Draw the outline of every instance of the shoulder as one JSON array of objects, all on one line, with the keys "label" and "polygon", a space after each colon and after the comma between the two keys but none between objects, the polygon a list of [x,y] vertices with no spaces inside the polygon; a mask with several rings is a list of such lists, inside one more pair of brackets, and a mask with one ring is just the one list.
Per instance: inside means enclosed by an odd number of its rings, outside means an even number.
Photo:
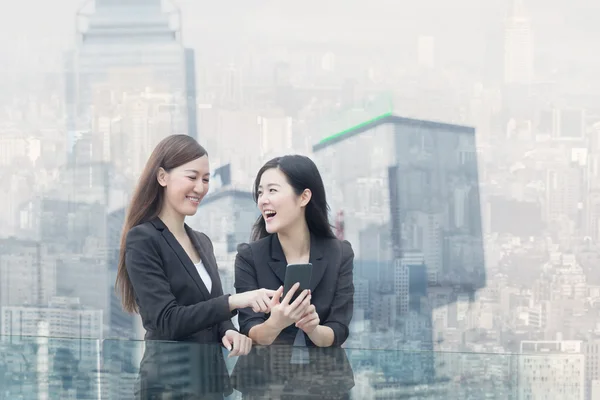
[{"label": "shoulder", "polygon": [[255,254],[264,254],[265,252],[269,252],[271,240],[271,235],[269,235],[256,241],[248,243],[242,243],[237,246],[237,252],[238,256],[244,259],[248,260],[252,260]]},{"label": "shoulder", "polygon": [[342,263],[346,263],[352,261],[354,258],[354,252],[352,246],[350,242],[346,240],[342,240],[344,241],[341,241]]},{"label": "shoulder", "polygon": [[130,229],[126,236],[126,247],[130,247],[147,246],[151,243],[155,243],[159,235],[159,233],[153,225],[149,222],[146,222],[135,226]]},{"label": "shoulder", "polygon": [[353,248],[350,242],[346,240],[342,240],[335,238],[321,238],[322,244],[323,248],[329,253],[341,253],[342,259],[343,260],[347,259],[354,256]]},{"label": "shoulder", "polygon": [[341,243],[342,253],[343,255],[350,256],[354,256],[353,248],[352,247],[351,243],[347,240],[343,240],[335,239],[337,240]]},{"label": "shoulder", "polygon": [[346,240],[332,239],[336,244],[336,251],[338,255],[339,265],[342,271],[349,272],[354,269],[354,252],[352,246],[350,242]]}]

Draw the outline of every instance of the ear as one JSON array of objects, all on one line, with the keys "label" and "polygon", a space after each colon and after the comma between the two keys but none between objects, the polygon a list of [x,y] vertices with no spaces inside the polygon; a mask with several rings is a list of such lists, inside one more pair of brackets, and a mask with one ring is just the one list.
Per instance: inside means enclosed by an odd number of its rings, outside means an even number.
[{"label": "ear", "polygon": [[310,189],[305,189],[300,196],[300,203],[301,207],[305,207],[310,201],[312,197],[312,191],[311,193]]},{"label": "ear", "polygon": [[166,187],[168,174],[162,167],[160,167],[157,174],[157,180],[160,186],[161,185],[162,187]]}]

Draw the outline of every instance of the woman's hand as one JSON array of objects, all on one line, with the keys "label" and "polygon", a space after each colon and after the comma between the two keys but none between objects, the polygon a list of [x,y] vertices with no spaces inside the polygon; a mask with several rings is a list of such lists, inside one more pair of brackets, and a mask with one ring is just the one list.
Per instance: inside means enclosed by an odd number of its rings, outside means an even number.
[{"label": "woman's hand", "polygon": [[306,314],[310,305],[311,295],[309,290],[304,290],[290,305],[290,302],[294,294],[299,287],[299,283],[296,283],[288,292],[286,296],[282,299],[283,287],[279,288],[272,297],[271,301],[269,305],[271,313],[269,320],[277,329],[282,330],[301,319],[304,314]]},{"label": "woman's hand", "polygon": [[252,347],[252,340],[246,336],[241,334],[234,330],[227,330],[222,338],[222,342],[225,348],[230,351],[228,357],[231,357],[243,355],[247,355],[250,351]]},{"label": "woman's hand", "polygon": [[320,319],[318,314],[314,305],[310,305],[307,311],[301,319],[296,323],[296,327],[297,327],[309,335],[313,333],[315,329],[320,323]]},{"label": "woman's hand", "polygon": [[231,295],[229,298],[230,311],[237,309],[250,307],[254,312],[259,313],[259,312],[266,313],[270,312],[270,307],[271,299],[277,291],[266,289],[258,289],[251,291]]}]

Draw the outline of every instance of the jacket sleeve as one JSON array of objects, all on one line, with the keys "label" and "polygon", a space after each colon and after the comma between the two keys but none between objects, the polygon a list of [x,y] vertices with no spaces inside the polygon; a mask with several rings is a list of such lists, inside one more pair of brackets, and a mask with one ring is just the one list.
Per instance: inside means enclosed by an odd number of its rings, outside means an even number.
[{"label": "jacket sleeve", "polygon": [[334,341],[332,346],[340,346],[347,340],[349,333],[349,327],[353,314],[354,297],[353,268],[354,253],[350,243],[344,240],[341,244],[342,253],[341,262],[335,293],[330,312],[326,319],[322,324],[331,328],[334,333]]},{"label": "jacket sleeve", "polygon": [[140,225],[131,229],[126,238],[125,260],[127,272],[135,293],[137,302],[142,319],[149,324],[148,328],[156,331],[163,340],[179,340],[200,331],[230,319],[232,315],[229,309],[228,295],[222,295],[212,299],[188,306],[178,305],[175,297],[171,291],[170,284],[163,268],[163,261],[158,251],[159,247],[152,235]]},{"label": "jacket sleeve", "polygon": [[[242,293],[259,289],[256,275],[256,271],[253,259],[252,250],[249,244],[243,243],[238,246],[235,262],[235,281],[234,285],[237,293]],[[261,324],[266,321],[267,317],[265,313],[256,313],[250,308],[238,309],[238,320],[241,334],[247,335],[252,327]]]}]

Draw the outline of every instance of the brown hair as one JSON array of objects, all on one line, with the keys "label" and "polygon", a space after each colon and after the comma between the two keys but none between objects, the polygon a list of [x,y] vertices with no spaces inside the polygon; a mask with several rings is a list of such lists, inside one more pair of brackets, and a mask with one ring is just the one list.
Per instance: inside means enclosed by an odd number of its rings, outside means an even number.
[{"label": "brown hair", "polygon": [[156,218],[159,214],[163,206],[164,188],[158,183],[157,176],[161,166],[166,172],[199,158],[207,154],[206,150],[192,137],[180,134],[168,136],[159,143],[150,156],[140,177],[128,207],[121,237],[118,267],[115,289],[121,296],[122,305],[124,310],[131,313],[138,312],[134,291],[128,275],[125,263],[125,255],[126,239],[129,232],[133,227]]}]

